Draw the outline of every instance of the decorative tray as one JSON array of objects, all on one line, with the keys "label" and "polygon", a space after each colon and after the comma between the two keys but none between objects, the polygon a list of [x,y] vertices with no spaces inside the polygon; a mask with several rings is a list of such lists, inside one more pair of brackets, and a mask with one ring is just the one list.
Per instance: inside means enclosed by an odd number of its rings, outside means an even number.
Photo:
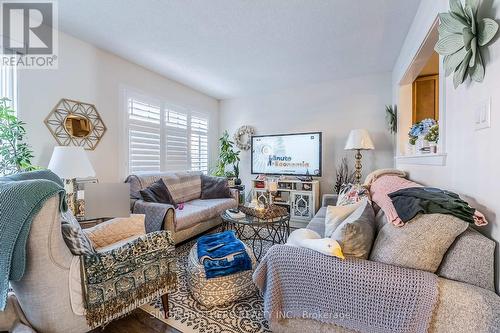
[{"label": "decorative tray", "polygon": [[240,205],[239,210],[248,215],[256,217],[263,220],[268,220],[288,215],[288,210],[284,207],[276,205],[270,205],[263,209],[258,209],[242,205]]}]

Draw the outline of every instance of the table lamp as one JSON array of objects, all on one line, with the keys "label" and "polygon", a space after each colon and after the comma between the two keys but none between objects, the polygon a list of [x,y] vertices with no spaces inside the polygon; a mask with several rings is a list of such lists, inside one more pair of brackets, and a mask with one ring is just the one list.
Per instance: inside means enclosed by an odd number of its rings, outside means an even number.
[{"label": "table lamp", "polygon": [[356,150],[355,160],[355,178],[356,184],[361,184],[361,172],[362,168],[361,159],[362,159],[361,150],[374,150],[374,145],[367,130],[365,129],[355,129],[350,131],[345,147],[345,150]]},{"label": "table lamp", "polygon": [[51,159],[49,163],[48,168],[63,180],[66,192],[68,205],[72,212],[76,215],[76,195],[75,191],[76,187],[76,183],[75,179],[78,178],[95,177],[95,172],[83,147],[67,146],[55,146],[53,152]]}]

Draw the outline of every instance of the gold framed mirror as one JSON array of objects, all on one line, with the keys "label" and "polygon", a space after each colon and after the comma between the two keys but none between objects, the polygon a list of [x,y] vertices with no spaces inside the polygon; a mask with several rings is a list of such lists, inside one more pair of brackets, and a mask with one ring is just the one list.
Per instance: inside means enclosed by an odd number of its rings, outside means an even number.
[{"label": "gold framed mirror", "polygon": [[83,147],[88,150],[94,150],[107,129],[102,120],[96,108],[93,104],[67,99],[61,99],[49,114],[45,120],[45,124],[60,146],[68,146],[70,145]]}]

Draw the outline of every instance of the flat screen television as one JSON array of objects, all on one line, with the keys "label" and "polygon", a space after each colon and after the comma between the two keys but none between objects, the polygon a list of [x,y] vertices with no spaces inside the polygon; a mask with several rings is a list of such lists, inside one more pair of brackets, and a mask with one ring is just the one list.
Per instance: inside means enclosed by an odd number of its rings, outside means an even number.
[{"label": "flat screen television", "polygon": [[282,175],[303,176],[307,175],[320,177],[322,172],[322,150],[321,146],[322,142],[322,132],[312,132],[310,133],[284,134],[256,136],[252,136],[251,141],[251,174]]}]

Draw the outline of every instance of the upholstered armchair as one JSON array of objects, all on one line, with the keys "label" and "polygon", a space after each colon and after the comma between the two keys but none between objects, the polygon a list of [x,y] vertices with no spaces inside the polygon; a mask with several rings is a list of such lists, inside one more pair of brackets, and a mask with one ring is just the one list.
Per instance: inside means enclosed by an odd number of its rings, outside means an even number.
[{"label": "upholstered armchair", "polygon": [[164,303],[164,309],[168,310],[166,294],[175,282],[175,275],[173,271],[174,257],[174,246],[169,231],[162,231],[146,234],[143,215],[133,215],[129,218],[114,219],[84,231],[96,249],[95,253],[76,256],[71,253],[62,236],[58,197],[55,196],[47,200],[33,221],[27,245],[27,266],[22,280],[11,283],[20,306],[30,326],[38,332],[65,333],[86,332],[125,314],[161,296]]}]

